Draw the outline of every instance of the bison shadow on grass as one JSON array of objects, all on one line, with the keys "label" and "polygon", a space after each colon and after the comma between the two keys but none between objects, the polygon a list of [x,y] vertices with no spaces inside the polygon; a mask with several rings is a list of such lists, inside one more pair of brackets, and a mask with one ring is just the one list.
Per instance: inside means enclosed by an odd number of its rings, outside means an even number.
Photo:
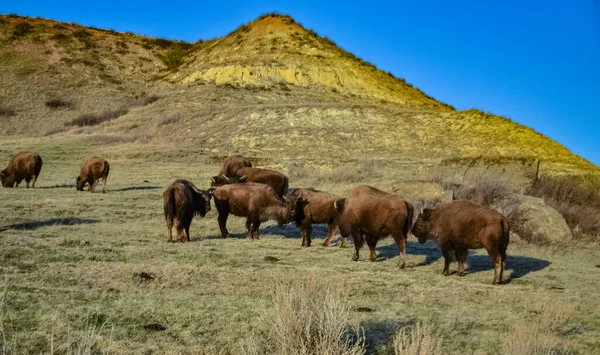
[{"label": "bison shadow on grass", "polygon": [[51,226],[67,226],[83,224],[91,224],[100,223],[100,220],[92,219],[68,218],[54,218],[41,221],[34,221],[4,226],[0,226],[0,233],[9,230],[30,230],[37,229],[42,227]]},{"label": "bison shadow on grass", "polygon": [[[544,260],[531,257],[510,255],[510,244],[506,261],[506,269],[512,272],[502,283],[507,284],[514,279],[520,278],[530,273],[542,270],[549,266],[552,262]],[[433,243],[427,243],[423,245],[416,242],[407,242],[407,255],[421,255],[426,256],[426,260],[413,266],[416,267],[429,265],[442,258],[442,254],[439,248]],[[487,254],[477,254],[470,249],[467,261],[467,274],[485,271],[494,270],[494,264]],[[393,244],[377,248],[378,254],[378,258],[382,257],[386,259],[398,256],[398,248]],[[456,270],[456,262],[451,263],[451,271],[453,265]]]},{"label": "bison shadow on grass", "polygon": [[112,191],[119,192],[135,191],[142,190],[150,190],[161,189],[164,187],[158,186],[129,186],[131,187],[126,187],[112,190]]}]

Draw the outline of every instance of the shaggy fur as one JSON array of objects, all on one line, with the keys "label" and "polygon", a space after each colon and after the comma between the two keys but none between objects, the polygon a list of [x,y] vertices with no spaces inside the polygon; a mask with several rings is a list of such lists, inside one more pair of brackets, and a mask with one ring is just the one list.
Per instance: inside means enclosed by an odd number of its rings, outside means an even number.
[{"label": "shaggy fur", "polygon": [[211,185],[215,187],[222,186],[226,184],[241,183],[261,183],[270,186],[280,198],[287,194],[288,186],[288,176],[273,170],[258,168],[247,167],[236,170],[239,176],[233,176],[231,177],[222,175],[213,177]]},{"label": "shaggy fur", "polygon": [[99,180],[102,179],[103,187],[102,193],[106,193],[108,174],[109,176],[110,167],[109,163],[104,159],[100,157],[90,157],[83,162],[80,171],[80,175],[76,179],[76,189],[82,192],[86,184],[88,184],[88,191],[94,192]]},{"label": "shaggy fur", "polygon": [[226,185],[212,189],[211,192],[215,199],[215,205],[219,214],[218,221],[222,236],[226,238],[230,237],[226,224],[229,214],[242,217],[247,217],[246,222],[246,227],[248,231],[248,237],[252,239],[259,239],[259,227],[261,223],[270,220],[277,220],[279,224],[288,223],[292,221],[294,216],[297,200],[292,197],[279,198],[270,186],[258,183],[243,183]]},{"label": "shaggy fur", "polygon": [[30,181],[33,181],[32,188],[35,188],[35,184],[42,168],[42,159],[37,153],[31,152],[19,152],[12,157],[7,168],[0,172],[0,180],[3,187],[11,188],[19,185],[24,178],[28,189]]},{"label": "shaggy fur", "polygon": [[194,215],[199,215],[203,217],[209,212],[211,208],[210,204],[211,196],[207,191],[197,189],[191,181],[183,180],[176,180],[163,191],[163,205],[168,231],[168,242],[173,242],[172,233],[172,228],[175,227],[177,235],[177,240],[181,242],[190,241],[189,229]]},{"label": "shaggy fur", "polygon": [[405,264],[406,241],[410,228],[413,216],[413,206],[398,195],[387,193],[372,187],[363,185],[355,188],[350,191],[345,199],[336,200],[335,205],[340,213],[339,229],[342,236],[342,244],[346,244],[344,238],[351,234],[355,245],[355,254],[352,260],[357,261],[359,257],[359,251],[363,244],[363,234],[370,249],[370,261],[376,261],[375,247],[379,239],[391,235],[399,248],[400,254],[398,266],[403,268]]},{"label": "shaggy fur", "polygon": [[445,261],[443,275],[449,275],[449,266],[452,260],[452,254],[454,254],[458,263],[458,276],[465,276],[464,264],[467,259],[469,249],[476,249],[485,248],[495,264],[495,271],[493,284],[502,284],[510,227],[506,217],[494,210],[466,200],[457,200],[440,205],[437,209],[424,209],[413,226],[412,232],[422,245],[429,239],[437,240],[441,248]]},{"label": "shaggy fur", "polygon": [[295,219],[296,225],[300,228],[302,235],[302,247],[309,247],[311,243],[312,224],[319,224],[323,223],[328,225],[329,229],[329,234],[322,246],[330,246],[333,238],[337,232],[339,215],[337,210],[334,205],[335,200],[340,199],[340,197],[321,191],[309,188],[300,188],[292,191],[292,195],[298,196],[298,201],[296,209]]}]

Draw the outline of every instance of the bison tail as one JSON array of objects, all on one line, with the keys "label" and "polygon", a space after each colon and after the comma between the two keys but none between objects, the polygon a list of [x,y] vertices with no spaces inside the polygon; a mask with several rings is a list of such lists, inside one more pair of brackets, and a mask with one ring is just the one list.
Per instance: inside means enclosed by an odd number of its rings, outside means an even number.
[{"label": "bison tail", "polygon": [[164,207],[165,217],[167,221],[171,221],[176,215],[175,188],[171,188],[167,191],[167,195],[164,200]]},{"label": "bison tail", "polygon": [[413,221],[414,211],[413,205],[409,202],[405,201],[407,211],[407,215],[405,223],[403,233],[404,231],[404,237],[407,238],[410,232],[412,225]]},{"label": "bison tail", "polygon": [[40,174],[43,162],[41,157],[40,156],[36,154],[36,163],[35,170],[34,174],[37,180],[37,176]]},{"label": "bison tail", "polygon": [[500,254],[503,258],[504,259],[506,255],[506,251],[509,243],[510,228],[510,224],[507,218],[502,218],[501,222],[501,226],[502,234],[501,239],[499,245],[500,251],[499,249]]},{"label": "bison tail", "polygon": [[103,177],[106,178],[108,177],[110,169],[110,166],[108,162],[105,162],[104,167],[102,174]]}]

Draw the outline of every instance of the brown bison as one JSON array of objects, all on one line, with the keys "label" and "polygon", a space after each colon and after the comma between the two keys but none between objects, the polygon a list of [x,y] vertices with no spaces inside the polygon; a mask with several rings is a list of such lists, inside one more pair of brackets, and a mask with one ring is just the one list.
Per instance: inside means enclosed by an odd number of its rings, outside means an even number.
[{"label": "brown bison", "polygon": [[246,227],[248,231],[248,237],[252,239],[259,239],[259,227],[262,222],[272,219],[277,220],[279,224],[292,222],[297,202],[294,196],[287,196],[280,198],[273,190],[270,186],[258,183],[245,183],[243,184],[232,184],[210,189],[210,193],[213,195],[218,213],[218,221],[222,236],[226,238],[230,237],[226,224],[229,214],[242,217],[247,217],[246,222]]},{"label": "brown bison", "polygon": [[189,228],[194,215],[200,214],[203,218],[211,209],[210,205],[211,195],[206,191],[197,189],[191,181],[183,180],[176,180],[163,191],[163,205],[168,231],[168,242],[175,242],[172,238],[172,229],[174,225],[178,236],[177,237],[180,242],[190,241]]},{"label": "brown bison", "polygon": [[24,178],[28,189],[30,181],[33,181],[32,186],[34,188],[42,167],[42,159],[37,153],[31,152],[19,152],[12,157],[7,168],[0,172],[0,179],[3,186],[11,188],[15,186],[18,187],[18,186]]},{"label": "brown bison", "polygon": [[80,171],[80,175],[76,179],[76,189],[82,192],[87,182],[88,186],[88,191],[94,192],[99,180],[102,179],[103,187],[102,193],[106,193],[108,174],[109,176],[110,167],[109,163],[104,159],[100,157],[90,157],[83,162]]},{"label": "brown bison", "polygon": [[219,176],[234,177],[240,177],[241,175],[237,173],[238,170],[247,167],[252,167],[251,163],[248,159],[241,155],[232,155],[226,160],[220,172],[219,171]]},{"label": "brown bison", "polygon": [[442,204],[437,209],[424,209],[413,226],[412,232],[422,245],[429,239],[437,240],[441,248],[445,261],[443,275],[449,275],[449,268],[453,252],[458,263],[458,275],[462,277],[465,273],[464,263],[467,259],[469,249],[476,249],[485,248],[495,264],[495,271],[493,284],[502,284],[504,265],[509,238],[510,227],[507,218],[498,212],[467,200],[458,200]]},{"label": "brown bison", "polygon": [[398,266],[403,268],[405,264],[406,241],[410,228],[413,216],[413,205],[397,195],[387,193],[372,187],[363,185],[355,188],[350,191],[345,199],[339,199],[334,203],[340,214],[339,227],[342,238],[342,244],[346,244],[344,240],[348,235],[352,236],[355,246],[355,254],[352,260],[357,261],[359,257],[359,251],[363,244],[363,234],[370,249],[370,261],[376,261],[375,247],[379,239],[391,235],[395,241],[400,251]]},{"label": "brown bison", "polygon": [[296,225],[300,228],[302,235],[302,247],[309,247],[311,243],[312,224],[326,223],[329,228],[329,234],[322,246],[330,246],[333,238],[337,231],[339,215],[334,203],[340,197],[321,191],[309,188],[299,188],[292,191],[291,195],[297,196],[298,200],[295,216]]},{"label": "brown bison", "polygon": [[272,188],[279,197],[282,197],[287,194],[288,186],[288,177],[285,175],[276,171],[267,169],[248,167],[237,169],[238,176],[226,176],[222,175],[213,177],[211,186],[216,187],[236,183],[246,183],[250,182],[255,183],[260,183],[268,185]]}]

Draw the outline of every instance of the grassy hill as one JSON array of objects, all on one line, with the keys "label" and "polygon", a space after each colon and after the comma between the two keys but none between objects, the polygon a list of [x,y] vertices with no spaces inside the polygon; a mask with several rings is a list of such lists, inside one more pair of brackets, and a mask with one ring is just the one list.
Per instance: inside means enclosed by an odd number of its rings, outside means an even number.
[{"label": "grassy hill", "polygon": [[[529,169],[539,159],[546,171],[599,172],[598,167],[573,154],[562,145],[508,119],[475,110],[459,111],[432,98],[410,84],[337,47],[333,41],[301,26],[289,16],[270,14],[242,26],[226,36],[204,42],[188,43],[85,27],[48,20],[5,15],[0,17],[0,74],[8,89],[0,92],[0,105],[5,113],[0,120],[0,129],[4,137],[50,137],[63,140],[82,139],[102,146],[97,149],[112,158],[129,157],[159,159],[186,159],[200,155],[220,157],[235,151],[285,167],[288,161],[300,161],[321,166],[372,159],[383,164],[401,164],[416,172],[423,167],[448,163],[469,166],[474,162],[513,164]],[[126,143],[129,149],[112,149]],[[116,151],[133,153],[110,156]],[[89,120],[89,114],[96,114],[96,120]]]}]

